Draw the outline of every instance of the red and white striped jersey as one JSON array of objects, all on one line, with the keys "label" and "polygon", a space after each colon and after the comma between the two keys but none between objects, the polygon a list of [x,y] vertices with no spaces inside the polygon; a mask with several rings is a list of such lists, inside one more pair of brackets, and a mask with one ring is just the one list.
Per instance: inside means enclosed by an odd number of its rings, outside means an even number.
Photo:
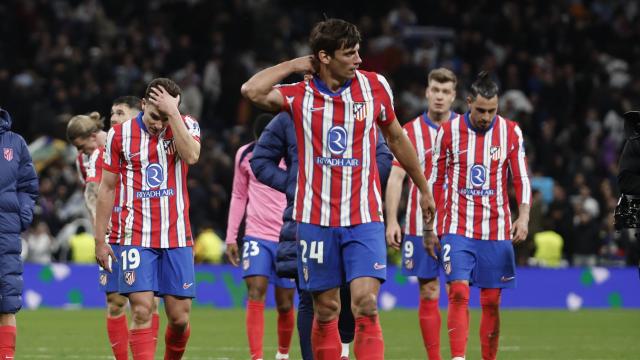
[{"label": "red and white striped jersey", "polygon": [[[439,126],[430,120],[426,112],[411,121],[407,122],[403,127],[412,145],[416,151],[421,167],[426,178],[429,179],[432,171],[432,150]],[[422,210],[420,206],[420,191],[409,177],[409,192],[405,220],[405,228],[404,233],[407,235],[422,236],[423,230],[423,217]],[[440,212],[437,217],[434,226],[442,222],[442,213]],[[393,166],[403,167],[398,161],[394,158]],[[460,116],[451,110],[450,119]],[[437,199],[436,203],[445,200],[443,199]]]},{"label": "red and white striped jersey", "polygon": [[[122,124],[114,125],[108,134],[104,160],[104,169],[120,175],[122,184],[123,200],[120,216],[120,244],[157,248],[168,248],[192,246],[193,242],[189,217],[189,200],[187,188],[187,178],[188,166],[178,155],[170,126],[158,136],[153,136],[148,133],[142,120],[143,112],[137,117]],[[187,115],[182,117],[189,132],[196,140],[200,142],[200,130],[197,121]]]},{"label": "red and white striped jersey", "polygon": [[101,164],[102,160],[101,154],[102,155],[103,148],[96,148],[91,155],[87,155],[82,152],[79,152],[76,158],[76,168],[78,172],[80,180],[84,184],[92,182],[100,183],[101,179],[101,174],[102,168]]},{"label": "red and white striped jersey", "polygon": [[[95,149],[91,155],[87,155],[83,153],[79,153],[76,159],[76,164],[82,183],[85,184],[91,182],[100,183],[102,176],[103,162],[103,158],[105,147],[100,147]],[[107,242],[111,244],[118,244],[119,236],[119,216],[121,200],[120,197],[120,183],[117,184],[115,191],[115,203],[111,218],[111,230]]]},{"label": "red and white striped jersey", "polygon": [[357,70],[354,78],[347,83],[336,93],[331,92],[318,78],[289,85],[277,86],[284,99],[283,110],[289,112],[294,120],[298,149],[299,168],[293,217],[299,222],[325,226],[349,226],[365,223],[383,221],[381,187],[376,161],[376,145],[379,134],[376,125],[386,126],[396,119],[393,107],[393,98],[391,90],[385,78],[379,74]]},{"label": "red and white striped jersey", "polygon": [[437,228],[438,235],[447,234],[456,234],[471,238],[485,240],[510,240],[511,220],[507,190],[507,183],[510,172],[514,187],[518,204],[530,204],[531,192],[522,132],[516,123],[497,115],[488,130],[481,132],[472,128],[468,112],[442,125],[437,135],[433,152],[433,167],[430,181],[433,185],[434,198],[441,198],[446,180],[447,188],[446,201],[437,205],[437,211],[444,214],[442,226]]}]

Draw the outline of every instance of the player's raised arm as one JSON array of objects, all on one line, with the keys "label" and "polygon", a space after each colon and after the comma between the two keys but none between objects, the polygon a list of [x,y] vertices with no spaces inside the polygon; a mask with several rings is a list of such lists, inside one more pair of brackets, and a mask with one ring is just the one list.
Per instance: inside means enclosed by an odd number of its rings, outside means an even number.
[{"label": "player's raised arm", "polygon": [[[172,96],[161,84],[150,88],[148,91],[148,98],[145,100],[154,105],[161,114],[167,116],[169,120],[169,124],[173,133],[176,149],[181,159],[185,161],[188,165],[193,165],[198,161],[200,153],[200,142],[195,138],[199,138],[199,127],[195,129],[198,133],[195,137],[187,126],[178,109],[180,95]],[[197,123],[193,126],[197,127]]]},{"label": "player's raised arm", "polygon": [[278,90],[274,89],[274,86],[293,73],[311,74],[315,72],[314,67],[314,59],[312,55],[308,55],[280,63],[280,64],[262,70],[254,75],[246,82],[241,86],[241,94],[257,106],[268,111],[278,111],[283,108],[284,100],[282,96]]}]

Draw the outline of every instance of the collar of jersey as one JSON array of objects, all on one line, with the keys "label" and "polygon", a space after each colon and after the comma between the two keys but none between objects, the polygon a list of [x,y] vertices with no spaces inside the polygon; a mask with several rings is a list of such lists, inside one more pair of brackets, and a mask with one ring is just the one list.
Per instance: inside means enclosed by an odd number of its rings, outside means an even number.
[{"label": "collar of jersey", "polygon": [[491,129],[494,125],[496,121],[497,116],[494,117],[489,127],[485,130],[475,128],[471,123],[469,118],[470,114],[470,112],[468,112],[464,114],[464,119],[468,128],[472,130],[477,133],[484,133]]},{"label": "collar of jersey", "polygon": [[314,76],[312,81],[316,89],[322,93],[326,95],[333,96],[337,96],[341,95],[341,93],[351,85],[353,79],[349,79],[338,91],[334,92],[330,90],[327,86],[319,77],[315,76]]},{"label": "collar of jersey", "polygon": [[[439,126],[432,121],[428,116],[428,111],[425,111],[423,114],[423,121],[429,126],[437,130],[438,128],[439,130]],[[450,111],[450,115],[449,120],[451,120],[455,118],[458,114],[452,111]]]},{"label": "collar of jersey", "polygon": [[138,123],[138,124],[142,130],[148,133],[148,131],[142,119],[144,113],[142,111],[137,115],[136,119]]}]

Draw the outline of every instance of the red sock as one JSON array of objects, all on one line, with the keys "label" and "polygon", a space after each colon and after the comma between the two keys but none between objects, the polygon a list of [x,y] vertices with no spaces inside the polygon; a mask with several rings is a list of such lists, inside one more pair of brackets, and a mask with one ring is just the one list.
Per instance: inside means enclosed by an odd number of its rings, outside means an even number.
[{"label": "red sock", "polygon": [[429,360],[440,360],[440,338],[441,318],[438,305],[438,299],[433,300],[421,299],[419,307],[419,321],[424,345],[428,355]]},{"label": "red sock", "polygon": [[154,341],[151,327],[143,329],[133,329],[129,331],[129,341],[133,357],[134,360],[153,360],[155,353]]},{"label": "red sock", "polygon": [[9,359],[13,359],[15,354],[15,349],[17,330],[15,326],[0,326],[0,360]]},{"label": "red sock", "polygon": [[482,360],[492,360],[496,359],[498,349],[499,337],[499,329],[500,325],[499,312],[500,297],[501,289],[481,289],[480,300],[482,311],[480,326],[480,335],[482,354]]},{"label": "red sock", "polygon": [[314,317],[311,337],[313,356],[314,360],[335,360],[340,358],[341,354],[342,346],[338,328],[338,318],[335,319],[328,322],[318,322]]},{"label": "red sock", "polygon": [[452,283],[450,287],[449,298],[447,326],[448,326],[451,354],[452,357],[465,357],[468,334],[469,321],[468,314],[469,290],[469,286],[462,283]]},{"label": "red sock", "polygon": [[288,354],[294,328],[295,319],[293,306],[289,311],[285,312],[279,312],[277,321],[278,341],[278,351],[282,354]]},{"label": "red sock", "polygon": [[187,325],[185,329],[181,331],[168,325],[167,325],[165,333],[165,353],[164,360],[177,360],[181,359],[186,348],[187,343],[190,336],[190,325]]},{"label": "red sock", "polygon": [[124,314],[118,317],[107,317],[107,332],[113,354],[116,360],[128,360],[129,342],[129,330],[126,316]]},{"label": "red sock", "polygon": [[360,317],[355,319],[356,326],[355,330],[354,347],[354,351],[355,355],[358,360],[371,360],[384,359],[384,342],[378,317],[378,315]]},{"label": "red sock", "polygon": [[250,354],[252,360],[263,358],[263,347],[264,325],[264,302],[260,301],[248,300],[246,310],[246,325]]},{"label": "red sock", "polygon": [[152,334],[154,338],[154,348],[157,348],[158,334],[160,321],[159,318],[159,314],[153,312],[152,317],[152,323],[151,327],[152,331]]}]

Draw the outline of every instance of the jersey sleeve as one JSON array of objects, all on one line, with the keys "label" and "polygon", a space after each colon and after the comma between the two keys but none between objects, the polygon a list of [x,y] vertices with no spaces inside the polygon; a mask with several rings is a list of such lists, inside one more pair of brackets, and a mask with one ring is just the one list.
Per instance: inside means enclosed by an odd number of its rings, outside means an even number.
[{"label": "jersey sleeve", "polygon": [[242,146],[236,153],[231,199],[229,210],[226,239],[225,243],[230,244],[236,243],[236,240],[240,225],[244,216],[248,201],[249,179],[249,175],[246,170],[241,161],[248,161],[245,155],[244,160],[241,155],[245,152],[246,146]]},{"label": "jersey sleeve", "polygon": [[515,190],[518,205],[531,203],[531,188],[528,173],[527,162],[522,131],[518,125],[515,123],[512,129],[512,134],[509,138],[511,139],[511,143],[509,146],[509,153],[508,157],[509,161],[509,168],[513,178],[513,183]]},{"label": "jersey sleeve", "polygon": [[187,128],[188,132],[196,141],[200,142],[201,133],[198,121],[192,117],[188,115],[184,116],[183,115],[183,119]]},{"label": "jersey sleeve", "polygon": [[107,135],[107,138],[103,155],[102,165],[102,169],[106,170],[110,172],[118,174],[120,173],[120,169],[122,157],[122,137],[121,126],[117,125],[110,129]]},{"label": "jersey sleeve", "polygon": [[391,123],[396,120],[396,116],[393,105],[393,94],[391,88],[388,83],[385,77],[379,74],[375,74],[380,85],[380,89],[376,93],[378,96],[378,100],[380,103],[380,112],[379,116],[377,120],[379,125],[385,126]]},{"label": "jersey sleeve", "polygon": [[305,82],[296,82],[298,83],[286,84],[277,84],[274,88],[279,91],[283,99],[283,104],[281,110],[286,112],[293,116],[293,107],[294,103],[302,101],[303,93],[304,95]]}]

